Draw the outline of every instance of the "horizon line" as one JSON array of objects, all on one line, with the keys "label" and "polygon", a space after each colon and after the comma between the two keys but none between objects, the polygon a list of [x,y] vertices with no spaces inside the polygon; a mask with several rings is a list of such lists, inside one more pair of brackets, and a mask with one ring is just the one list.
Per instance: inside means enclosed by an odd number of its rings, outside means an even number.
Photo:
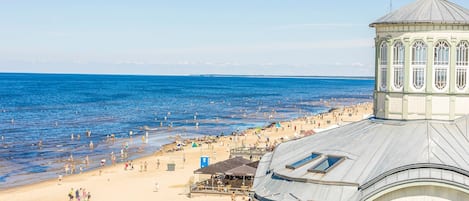
[{"label": "horizon line", "polygon": [[91,76],[98,75],[121,76],[159,76],[164,77],[162,76],[173,77],[239,77],[262,78],[339,78],[362,79],[374,79],[374,76],[370,76],[362,75],[364,76],[354,75],[280,75],[258,74],[132,74],[110,73],[81,73],[75,72],[77,73],[70,72],[64,73],[66,72],[0,72],[0,74],[6,74],[29,75],[74,75]]}]

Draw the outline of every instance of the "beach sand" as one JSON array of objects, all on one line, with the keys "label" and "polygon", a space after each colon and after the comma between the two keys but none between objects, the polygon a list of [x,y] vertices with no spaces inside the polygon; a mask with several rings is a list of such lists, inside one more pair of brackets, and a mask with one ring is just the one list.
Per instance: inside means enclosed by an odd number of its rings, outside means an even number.
[{"label": "beach sand", "polygon": [[[175,143],[164,146],[160,151],[153,154],[133,161],[134,169],[124,170],[124,163],[107,166],[79,174],[64,176],[61,182],[56,179],[28,185],[6,189],[0,191],[0,201],[57,201],[68,200],[68,194],[71,189],[84,188],[91,193],[91,200],[105,201],[154,200],[231,200],[230,195],[219,195],[203,196],[199,195],[189,198],[189,184],[199,177],[192,172],[199,168],[200,156],[209,156],[212,164],[229,158],[229,149],[244,146],[250,147],[255,146],[261,147],[272,146],[277,143],[297,137],[301,137],[302,132],[312,130],[318,132],[328,128],[332,128],[365,118],[372,114],[372,103],[364,103],[333,110],[329,112],[310,117],[305,117],[281,123],[282,127],[271,126],[260,131],[258,135],[254,133],[260,129],[250,129],[243,132],[245,136],[238,136],[236,143],[233,136],[226,136],[218,138],[216,143],[209,145],[201,142],[202,146],[193,148],[188,142],[182,151],[167,151],[176,148]],[[176,163],[176,171],[167,171],[167,163]],[[148,164],[147,171],[139,171],[145,160]],[[155,185],[157,181],[159,188],[155,193]],[[238,196],[236,200],[242,200],[242,196]],[[157,169],[157,160],[161,162]],[[267,136],[270,142],[266,145]]]}]

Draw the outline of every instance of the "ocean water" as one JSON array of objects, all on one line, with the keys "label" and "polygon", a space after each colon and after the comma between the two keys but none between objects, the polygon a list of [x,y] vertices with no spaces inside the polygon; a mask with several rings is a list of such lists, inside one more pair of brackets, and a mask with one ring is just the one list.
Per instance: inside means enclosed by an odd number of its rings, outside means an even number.
[{"label": "ocean water", "polygon": [[[91,159],[90,169],[99,166],[99,161],[105,158],[109,164],[110,152],[116,153],[118,160],[124,142],[129,147],[130,159],[151,153],[157,150],[163,145],[173,141],[176,135],[186,138],[199,137],[203,135],[226,135],[249,128],[264,126],[274,122],[325,112],[335,106],[349,105],[372,100],[374,79],[363,79],[316,77],[247,77],[185,76],[140,76],[94,75],[18,74],[0,74],[0,188],[6,188],[35,182],[56,177],[63,172],[64,166],[71,155],[77,161],[82,161],[86,155]],[[111,143],[106,140],[111,133],[116,136],[116,143]],[[86,131],[91,131],[91,137],[86,137]],[[89,142],[93,142],[94,149],[89,148]],[[141,139],[148,131],[148,139]],[[129,141],[131,131],[133,140]],[[82,138],[77,139],[78,133]]]}]

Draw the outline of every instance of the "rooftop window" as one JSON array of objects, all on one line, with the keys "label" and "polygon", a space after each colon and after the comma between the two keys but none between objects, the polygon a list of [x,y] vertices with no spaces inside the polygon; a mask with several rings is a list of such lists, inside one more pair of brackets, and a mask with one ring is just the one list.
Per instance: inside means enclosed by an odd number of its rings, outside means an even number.
[{"label": "rooftop window", "polygon": [[344,160],[344,157],[332,156],[328,156],[316,165],[309,169],[307,170],[310,172],[325,173],[327,172],[334,167]]},{"label": "rooftop window", "polygon": [[300,160],[289,165],[286,165],[286,168],[293,169],[299,168],[300,167],[320,157],[322,155],[318,153],[312,153],[311,155],[307,156],[307,157]]}]

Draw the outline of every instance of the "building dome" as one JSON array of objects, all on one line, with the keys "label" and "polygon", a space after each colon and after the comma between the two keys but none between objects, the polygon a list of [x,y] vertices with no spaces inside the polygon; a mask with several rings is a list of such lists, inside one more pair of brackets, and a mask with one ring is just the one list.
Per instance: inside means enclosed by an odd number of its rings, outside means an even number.
[{"label": "building dome", "polygon": [[424,23],[431,24],[469,24],[469,10],[462,7],[451,2],[444,0],[419,0],[380,18],[370,25],[373,27],[377,25],[384,24],[414,24],[418,23],[420,24]]},{"label": "building dome", "polygon": [[[453,122],[430,120],[406,121],[368,119],[297,140],[280,144],[274,151],[263,156],[259,163],[253,187],[258,200],[307,200],[330,201],[382,201],[433,200],[437,201],[450,200],[469,200],[469,164],[468,117],[459,119]],[[409,195],[412,199],[406,199]]]}]

